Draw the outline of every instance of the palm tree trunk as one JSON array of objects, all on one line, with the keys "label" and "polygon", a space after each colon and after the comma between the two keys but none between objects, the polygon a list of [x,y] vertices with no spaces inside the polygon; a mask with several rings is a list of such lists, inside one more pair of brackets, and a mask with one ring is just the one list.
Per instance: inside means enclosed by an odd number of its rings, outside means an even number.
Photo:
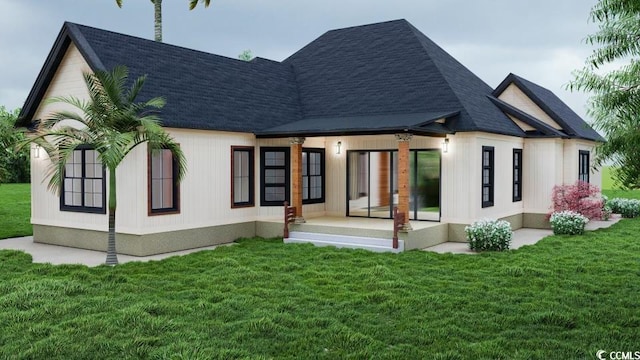
[{"label": "palm tree trunk", "polygon": [[108,242],[106,262],[107,265],[117,265],[118,263],[116,248],[115,218],[116,214],[116,168],[111,169],[110,167],[109,172],[109,191],[108,214]]},{"label": "palm tree trunk", "polygon": [[154,3],[155,15],[155,41],[160,42],[162,42],[162,0],[154,0],[153,3]]}]

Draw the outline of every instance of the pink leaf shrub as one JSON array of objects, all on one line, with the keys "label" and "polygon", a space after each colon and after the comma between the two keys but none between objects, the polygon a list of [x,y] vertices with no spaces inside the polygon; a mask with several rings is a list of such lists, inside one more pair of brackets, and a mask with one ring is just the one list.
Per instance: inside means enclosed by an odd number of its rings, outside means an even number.
[{"label": "pink leaf shrub", "polygon": [[574,185],[568,185],[554,186],[552,193],[552,211],[547,215],[550,216],[553,212],[566,211],[573,211],[583,215],[589,219],[601,219],[603,215],[603,209],[604,201],[600,196],[600,190],[597,186],[581,181],[577,181]]}]

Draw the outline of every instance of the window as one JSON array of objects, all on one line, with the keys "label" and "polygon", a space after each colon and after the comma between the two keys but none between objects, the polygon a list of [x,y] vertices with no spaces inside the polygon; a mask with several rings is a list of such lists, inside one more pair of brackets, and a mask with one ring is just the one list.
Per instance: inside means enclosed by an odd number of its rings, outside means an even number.
[{"label": "window", "polygon": [[513,149],[513,202],[522,201],[522,149]]},{"label": "window", "polygon": [[303,201],[304,204],[320,203],[324,202],[324,149],[303,149],[302,154],[302,163]]},{"label": "window", "polygon": [[579,153],[579,169],[578,180],[588,183],[589,183],[590,158],[590,151],[580,150]]},{"label": "window", "polygon": [[65,211],[72,211],[106,214],[106,193],[105,172],[104,167],[98,157],[97,151],[89,148],[76,148],[72,153],[65,166],[64,175],[64,179],[62,185],[60,210]]},{"label": "window", "polygon": [[289,201],[290,167],[290,148],[261,148],[261,206],[282,206],[284,201]]},{"label": "window", "polygon": [[231,146],[231,160],[232,168],[231,172],[232,176],[231,182],[232,208],[241,207],[247,207],[254,206],[254,147],[247,147]]},{"label": "window", "polygon": [[170,150],[166,149],[149,150],[148,163],[148,179],[149,183],[148,187],[149,211],[149,215],[166,214],[179,212],[179,186],[177,180],[177,170],[174,158]]},{"label": "window", "polygon": [[482,208],[494,206],[494,147],[484,146],[482,148]]}]

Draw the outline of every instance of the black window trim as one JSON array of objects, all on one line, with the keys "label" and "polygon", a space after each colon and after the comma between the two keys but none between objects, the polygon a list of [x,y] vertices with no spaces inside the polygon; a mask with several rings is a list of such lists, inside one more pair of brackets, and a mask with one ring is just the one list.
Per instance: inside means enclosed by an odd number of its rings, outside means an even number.
[{"label": "black window trim", "polygon": [[[231,208],[238,208],[255,207],[255,148],[252,146],[231,146]],[[241,152],[245,152],[249,153],[249,201],[245,202],[235,202],[235,183],[234,179],[235,154],[236,151]]]},{"label": "black window trim", "polygon": [[[178,170],[175,157],[172,156],[172,165],[173,195],[173,206],[169,208],[153,209],[152,204],[153,195],[152,192],[152,161],[151,157],[153,149],[148,148],[147,155],[147,188],[148,212],[148,216],[167,215],[180,213],[180,185],[177,180]],[[168,150],[164,148],[160,150]]]},{"label": "black window trim", "polygon": [[309,153],[319,153],[321,162],[321,188],[322,196],[317,199],[303,199],[302,204],[316,204],[325,202],[325,175],[326,173],[325,168],[326,164],[325,159],[325,149],[321,148],[303,148],[302,151],[303,153],[307,153],[307,174],[310,174],[309,168],[310,164],[309,159]]},{"label": "black window trim", "polygon": [[[285,189],[285,201],[290,202],[290,180],[291,168],[290,147],[260,147],[260,188],[261,192],[260,199],[260,206],[283,206],[283,201],[265,201],[265,187],[280,187],[284,185]],[[265,177],[266,169],[285,169],[285,184],[265,184]],[[281,152],[280,151],[285,153],[285,166],[265,166],[265,153],[268,152]]]},{"label": "black window trim", "polygon": [[[60,199],[60,211],[73,212],[100,214],[106,214],[107,205],[106,204],[106,169],[104,165],[102,165],[102,207],[91,207],[67,205],[64,202],[66,170],[64,172],[61,186]],[[82,156],[81,165],[82,171],[81,184],[82,202],[84,205],[84,194],[86,174],[86,150],[94,150],[93,147],[86,145],[80,145],[73,150],[82,150]]]},{"label": "black window trim", "polygon": [[[481,196],[482,208],[490,207],[494,206],[494,185],[495,160],[494,156],[495,148],[492,146],[482,146],[481,161]],[[484,172],[485,168],[489,170],[489,183],[487,184],[484,183]],[[484,191],[485,187],[489,189],[489,197],[488,201],[484,201]],[[484,158],[485,152],[489,152],[489,164],[485,166],[484,162]]]},{"label": "black window trim", "polygon": [[[523,161],[522,157],[523,151],[522,149],[513,148],[513,174],[517,173],[518,180],[516,180],[514,176],[513,183],[513,187],[512,192],[517,186],[518,194],[513,193],[513,202],[522,201],[522,174],[523,170],[522,167]],[[517,154],[518,162],[516,166],[516,153]]]},{"label": "black window trim", "polygon": [[[584,150],[579,150],[578,173],[578,180],[584,181],[582,177],[586,177],[586,183],[590,183],[590,151]],[[586,157],[586,169],[584,169],[584,168],[583,159],[585,159]],[[583,170],[587,171],[583,173]]]}]

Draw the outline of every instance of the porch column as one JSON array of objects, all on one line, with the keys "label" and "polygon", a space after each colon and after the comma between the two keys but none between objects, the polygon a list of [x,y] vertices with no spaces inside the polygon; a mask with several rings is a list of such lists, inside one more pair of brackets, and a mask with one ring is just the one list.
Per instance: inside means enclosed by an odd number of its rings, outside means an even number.
[{"label": "porch column", "polygon": [[291,148],[291,171],[292,193],[292,200],[291,205],[296,208],[295,223],[304,223],[305,221],[302,214],[302,194],[303,186],[302,175],[303,171],[302,166],[302,146],[305,140],[305,137],[289,137]]},{"label": "porch column", "polygon": [[396,139],[398,142],[398,211],[405,214],[405,220],[404,231],[412,230],[409,220],[410,185],[410,141],[413,135],[409,133],[402,133],[400,134],[395,134]]}]

